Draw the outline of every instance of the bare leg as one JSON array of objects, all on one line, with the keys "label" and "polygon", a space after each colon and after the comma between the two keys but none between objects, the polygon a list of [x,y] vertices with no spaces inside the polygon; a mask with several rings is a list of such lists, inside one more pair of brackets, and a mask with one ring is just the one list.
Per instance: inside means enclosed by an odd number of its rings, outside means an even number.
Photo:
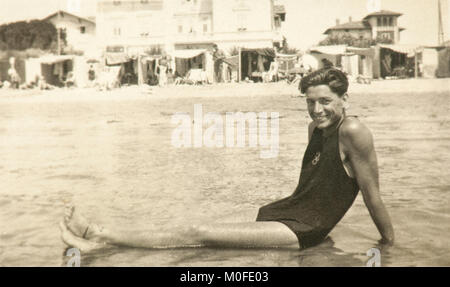
[{"label": "bare leg", "polygon": [[73,247],[77,247],[80,251],[85,252],[89,252],[106,248],[108,245],[101,243],[89,240],[84,239],[75,235],[69,230],[64,222],[61,222],[59,226],[60,226],[61,234],[61,239],[69,246]]},{"label": "bare leg", "polygon": [[[89,227],[88,232],[83,231],[94,245],[85,248],[95,248],[103,246],[95,243],[147,248],[162,248],[195,247],[213,246],[243,248],[253,248],[257,247],[261,248],[298,247],[298,240],[294,233],[284,224],[277,222],[255,222],[256,212],[249,212],[229,219],[225,218],[218,222],[213,223],[188,226],[172,227],[166,230],[116,230],[103,228],[93,225],[93,228]],[[71,235],[75,237],[79,237],[87,221],[80,216],[76,212],[72,212],[72,216],[66,219],[65,225],[61,229],[64,234],[63,239],[67,244],[79,243],[79,238],[72,238],[68,239]],[[245,214],[251,215],[253,218],[246,218]],[[67,234],[67,230],[71,230],[71,234]],[[243,222],[235,222],[241,220]]]}]

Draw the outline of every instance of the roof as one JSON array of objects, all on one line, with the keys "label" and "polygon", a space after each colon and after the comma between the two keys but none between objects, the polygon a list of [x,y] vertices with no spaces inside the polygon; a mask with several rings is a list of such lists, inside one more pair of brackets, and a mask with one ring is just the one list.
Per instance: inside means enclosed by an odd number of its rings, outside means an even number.
[{"label": "roof", "polygon": [[323,54],[334,55],[340,55],[345,54],[347,50],[347,46],[345,45],[331,45],[329,46],[319,46],[311,48],[310,47],[310,52],[314,52]]},{"label": "roof", "polygon": [[54,64],[59,62],[63,62],[68,60],[72,60],[73,58],[73,56],[67,55],[46,55],[39,58],[38,59],[39,62],[43,64],[47,64],[49,65]]},{"label": "roof", "polygon": [[84,21],[89,22],[95,25],[96,25],[96,22],[92,20],[78,16],[62,10],[60,10],[42,19],[43,20],[45,21],[57,16],[58,16],[58,13],[60,13],[68,15],[79,19]]},{"label": "roof", "polygon": [[254,52],[260,55],[269,57],[274,58],[276,57],[275,52],[273,48],[243,48],[242,47],[241,52]]},{"label": "roof", "polygon": [[274,13],[279,14],[284,14],[286,13],[284,5],[274,5]]},{"label": "roof", "polygon": [[421,46],[420,45],[406,44],[377,44],[382,48],[389,49],[398,53],[407,54],[407,57],[413,57],[415,54],[417,50],[418,52],[421,48]]},{"label": "roof", "polygon": [[370,18],[370,17],[379,16],[400,16],[404,14],[396,12],[385,10],[379,10],[381,11],[371,13],[366,16],[365,16],[364,20]]},{"label": "roof", "polygon": [[106,64],[109,65],[117,65],[131,61],[127,54],[123,53],[124,52],[120,53],[107,52],[106,54],[105,52]]},{"label": "roof", "polygon": [[371,29],[370,25],[365,21],[357,21],[353,22],[350,22],[338,25],[335,26],[328,29],[324,32],[324,34],[328,34],[330,31],[335,30],[362,30]]}]

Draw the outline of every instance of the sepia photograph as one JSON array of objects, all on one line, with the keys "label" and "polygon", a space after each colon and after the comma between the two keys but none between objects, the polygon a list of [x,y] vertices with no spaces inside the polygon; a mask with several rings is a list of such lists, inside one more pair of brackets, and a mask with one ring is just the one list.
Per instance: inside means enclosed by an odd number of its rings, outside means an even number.
[{"label": "sepia photograph", "polygon": [[[0,0],[0,267],[450,267],[450,0],[38,0]],[[270,282],[271,272],[198,274],[194,269],[177,275],[178,283]]]}]

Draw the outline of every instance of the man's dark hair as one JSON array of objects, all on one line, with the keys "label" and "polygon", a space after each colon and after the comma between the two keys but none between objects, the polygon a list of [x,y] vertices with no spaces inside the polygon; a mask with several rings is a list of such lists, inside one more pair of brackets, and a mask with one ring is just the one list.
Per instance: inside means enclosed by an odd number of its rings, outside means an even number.
[{"label": "man's dark hair", "polygon": [[300,80],[299,89],[303,95],[305,94],[308,88],[312,86],[325,85],[329,86],[330,90],[340,96],[344,95],[347,92],[349,84],[348,80],[345,74],[341,71],[337,69],[333,68],[325,68],[318,70],[309,74]]}]

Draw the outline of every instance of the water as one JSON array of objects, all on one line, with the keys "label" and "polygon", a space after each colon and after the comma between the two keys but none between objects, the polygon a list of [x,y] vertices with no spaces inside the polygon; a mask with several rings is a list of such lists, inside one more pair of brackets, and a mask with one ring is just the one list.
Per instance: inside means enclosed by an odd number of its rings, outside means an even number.
[{"label": "water", "polygon": [[[275,94],[271,96],[181,98],[154,99],[147,97],[113,100],[53,101],[0,99],[0,227],[0,266],[62,266],[66,259],[57,223],[62,219],[64,202],[73,202],[81,212],[94,221],[107,226],[113,225],[139,228],[146,225],[169,226],[205,218],[215,218],[256,207],[291,194],[296,186],[307,139],[308,118],[304,99]],[[392,218],[396,234],[396,245],[382,249],[381,256],[383,266],[425,266],[450,265],[450,173],[450,136],[449,93],[400,93],[396,94],[357,94],[351,96],[351,114],[356,114],[373,132],[380,170],[381,194]],[[150,250],[127,248],[117,248],[104,253],[83,254],[82,265],[87,266],[365,266],[368,259],[367,250],[377,246],[379,235],[359,194],[355,203],[327,240],[318,246],[303,251],[289,250],[184,249],[168,250]],[[280,112],[280,155],[273,159],[259,159],[259,148],[219,148],[177,149],[170,145],[172,130],[171,115],[176,112],[192,112],[195,103],[203,103],[203,112],[262,111]]]}]

